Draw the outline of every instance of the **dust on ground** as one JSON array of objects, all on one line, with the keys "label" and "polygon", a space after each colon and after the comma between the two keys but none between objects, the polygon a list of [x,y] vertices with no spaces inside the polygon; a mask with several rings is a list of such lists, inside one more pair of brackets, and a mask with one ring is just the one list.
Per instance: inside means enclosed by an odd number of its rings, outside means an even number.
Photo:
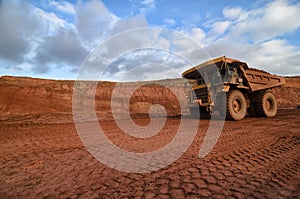
[{"label": "dust on ground", "polygon": [[[138,174],[121,172],[108,167],[97,160],[86,150],[78,136],[70,114],[48,114],[13,116],[0,116],[0,198],[118,198],[122,197],[149,198],[205,198],[222,198],[226,197],[239,198],[300,198],[300,110],[292,110],[279,110],[278,116],[274,118],[247,118],[241,121],[226,121],[224,129],[218,142],[213,151],[203,159],[198,158],[199,150],[209,124],[209,120],[201,120],[197,135],[192,145],[177,161],[162,169],[148,173]],[[160,133],[149,140],[137,139],[130,139],[122,134],[113,121],[107,119],[100,122],[108,137],[118,145],[128,150],[142,152],[161,147],[173,138],[180,122],[180,118],[168,118],[165,128]],[[145,125],[149,123],[149,118],[136,119],[137,124]],[[193,122],[193,119],[183,118],[189,122]]]}]

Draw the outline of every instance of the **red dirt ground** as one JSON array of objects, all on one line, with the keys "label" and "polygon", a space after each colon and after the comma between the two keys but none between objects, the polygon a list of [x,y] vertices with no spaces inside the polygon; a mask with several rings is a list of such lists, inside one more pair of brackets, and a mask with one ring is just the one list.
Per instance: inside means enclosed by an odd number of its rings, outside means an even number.
[{"label": "red dirt ground", "polygon": [[[142,174],[125,173],[110,168],[95,159],[84,147],[78,136],[70,114],[35,114],[19,116],[0,116],[0,198],[124,198],[128,197],[143,198],[202,198],[206,197],[211,198],[300,198],[300,110],[291,109],[289,110],[279,110],[278,116],[274,118],[247,118],[241,121],[226,121],[222,134],[213,151],[203,159],[198,158],[199,149],[210,120],[201,120],[197,136],[189,149],[175,162],[160,170]],[[149,140],[131,140],[121,136],[114,123],[108,119],[100,122],[109,137],[116,143],[123,148],[141,152],[159,148],[172,139],[177,129],[181,118],[169,118],[163,131]],[[147,125],[150,120],[146,118],[135,121],[141,125]],[[189,122],[193,122],[193,119],[185,118]]]}]

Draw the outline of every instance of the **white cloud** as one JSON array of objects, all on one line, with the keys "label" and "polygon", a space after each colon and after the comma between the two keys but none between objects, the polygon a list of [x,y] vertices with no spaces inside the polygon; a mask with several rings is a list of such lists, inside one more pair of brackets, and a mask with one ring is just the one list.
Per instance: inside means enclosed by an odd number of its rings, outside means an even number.
[{"label": "white cloud", "polygon": [[16,66],[16,69],[19,70],[28,71],[32,69],[32,65],[31,64],[27,62],[24,62]]},{"label": "white cloud", "polygon": [[97,45],[103,40],[108,37],[110,32],[113,28],[115,24],[119,21],[119,18],[115,15],[109,12],[105,5],[100,1],[92,0],[94,1],[89,1],[84,3],[80,2],[77,4],[75,9],[77,18],[75,25],[82,41],[86,49],[91,49]]},{"label": "white cloud", "polygon": [[223,9],[223,13],[224,17],[232,20],[233,19],[237,19],[240,15],[242,12],[242,8],[240,7],[226,7]]},{"label": "white cloud", "polygon": [[32,7],[32,11],[34,14],[38,19],[40,25],[39,30],[43,32],[43,33],[47,33],[47,35],[51,35],[55,34],[55,32],[62,28],[67,28],[74,29],[74,25],[70,23],[69,23],[63,19],[59,18],[57,15],[52,12],[45,12],[45,11],[41,9],[36,7]]},{"label": "white cloud", "polygon": [[137,28],[147,27],[148,25],[147,21],[145,17],[141,15],[139,15],[126,19],[122,19],[117,21],[111,31],[111,35],[119,33],[123,31],[124,31]]},{"label": "white cloud", "polygon": [[78,67],[84,59],[87,54],[87,52],[82,46],[78,37],[74,31],[65,29],[59,29],[54,36],[44,37],[45,42],[41,43],[36,50],[36,55],[35,60],[39,63],[51,63],[61,65],[62,63],[67,64],[71,67]]},{"label": "white cloud", "polygon": [[2,65],[6,65],[6,69],[36,73],[47,73],[55,66],[54,62],[58,65],[62,66],[65,64],[69,64],[71,68],[75,65],[79,65],[78,60],[84,53],[80,42],[76,33],[75,26],[58,17],[54,12],[47,12],[25,2],[13,1],[5,1],[0,4],[0,27],[1,31],[0,40],[0,61]]},{"label": "white cloud", "polygon": [[141,2],[142,8],[140,8],[140,13],[143,15],[147,15],[148,12],[155,9],[156,8],[156,4],[155,0],[142,0]]},{"label": "white cloud", "polygon": [[281,75],[291,75],[300,74],[299,58],[300,56],[300,48],[290,45],[286,40],[282,40],[276,39],[260,43],[252,44],[239,43],[228,38],[223,38],[207,46],[206,49],[211,57],[216,57],[226,55],[226,56],[235,58],[240,59],[247,62],[249,66],[265,70],[269,72]]},{"label": "white cloud", "polygon": [[175,20],[170,18],[166,18],[165,20],[164,18],[164,22],[167,24],[172,26],[176,24],[176,21]]},{"label": "white cloud", "polygon": [[199,28],[193,28],[191,31],[190,36],[194,39],[199,43],[202,43],[203,40],[206,36],[205,32],[201,29]]},{"label": "white cloud", "polygon": [[[259,42],[263,41],[292,32],[299,28],[300,28],[300,11],[300,2],[293,4],[287,1],[282,0],[278,0],[269,3],[264,7],[257,9],[250,10],[241,12],[237,20],[232,22],[236,24],[231,28],[231,33],[233,37],[238,38],[242,38],[254,41],[255,42]],[[224,14],[228,16],[228,12],[225,7],[225,10]]]},{"label": "white cloud", "polygon": [[36,16],[31,12],[30,13],[31,7],[27,3],[21,2],[17,4],[13,1],[4,1],[0,3],[0,31],[1,29],[0,38],[0,58],[13,63],[18,62],[22,62],[24,58],[23,56],[30,50],[30,38],[37,33],[37,30],[40,24]]},{"label": "white cloud", "polygon": [[211,25],[211,29],[208,33],[208,37],[211,37],[216,38],[222,35],[229,27],[231,23],[230,21],[220,21],[216,22]]},{"label": "white cloud", "polygon": [[150,7],[155,7],[155,0],[142,0],[141,3]]},{"label": "white cloud", "polygon": [[[10,68],[16,71],[23,71],[41,74],[52,74],[62,66],[62,71],[76,71],[87,52],[110,37],[127,30],[149,26],[145,15],[156,8],[156,1],[147,0],[132,3],[138,6],[139,14],[131,17],[121,18],[109,11],[102,1],[98,0],[86,1],[81,1],[75,5],[65,2],[53,0],[49,1],[52,12],[41,9],[22,1],[0,1],[0,61],[6,71]],[[158,31],[148,34],[142,31],[120,38],[102,50],[107,52],[107,56],[112,57],[122,50],[133,48],[140,45],[145,46],[156,46],[176,52],[198,63],[209,58],[204,50],[199,50],[199,46],[205,46],[212,57],[225,55],[244,60],[251,65],[274,73],[290,75],[300,73],[299,65],[300,49],[284,39],[286,34],[293,33],[300,28],[300,2],[292,1],[277,0],[269,3],[262,7],[248,10],[240,7],[224,7],[223,12],[223,17],[204,22],[199,13],[190,13],[177,23],[173,18],[166,18],[162,21],[172,27],[176,24],[177,30],[193,39],[197,43],[192,43],[186,40],[178,34],[170,35],[166,38],[163,30]],[[136,64],[150,62],[156,59],[182,69],[181,62],[167,56],[150,55],[147,60],[147,54],[134,56],[123,63],[130,64]],[[111,77],[115,73],[120,75],[126,69],[121,62],[117,71],[109,71]],[[62,17],[68,15],[74,18],[76,22],[70,22]],[[137,74],[136,78],[141,77],[150,78],[147,74]],[[205,30],[195,25],[200,23],[204,23]],[[156,78],[160,78],[159,74],[155,72]]]},{"label": "white cloud", "polygon": [[300,60],[300,48],[293,45],[283,38],[288,34],[300,29],[300,21],[298,20],[300,17],[300,2],[293,2],[281,0],[277,0],[266,4],[265,6],[248,10],[245,10],[239,7],[225,7],[223,10],[223,14],[226,21],[209,22],[208,26],[210,29],[203,40],[205,47],[209,54],[213,57],[223,56],[224,55],[246,61],[249,65],[261,69],[274,73],[282,75],[291,75],[300,74],[300,68],[299,64]]},{"label": "white cloud", "polygon": [[275,40],[268,41],[257,45],[256,49],[252,51],[252,56],[248,58],[249,62],[253,65],[271,72],[274,73],[287,75],[300,74],[300,67],[299,62],[300,52],[300,48],[289,45],[286,40],[275,39]]},{"label": "white cloud", "polygon": [[65,13],[73,15],[75,14],[75,10],[73,5],[71,3],[67,2],[66,2],[50,1],[49,3],[51,7],[52,5],[55,9]]}]

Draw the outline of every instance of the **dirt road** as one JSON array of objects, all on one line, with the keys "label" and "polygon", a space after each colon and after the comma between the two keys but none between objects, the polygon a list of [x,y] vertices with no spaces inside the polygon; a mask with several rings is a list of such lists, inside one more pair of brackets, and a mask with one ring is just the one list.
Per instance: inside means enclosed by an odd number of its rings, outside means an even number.
[{"label": "dirt road", "polygon": [[[197,135],[191,147],[175,162],[160,170],[142,174],[136,174],[123,172],[112,169],[98,161],[86,150],[78,136],[71,115],[58,114],[54,115],[27,115],[15,117],[0,116],[0,198],[124,198],[128,197],[145,198],[202,198],[206,197],[213,198],[300,198],[300,110],[279,110],[278,116],[274,118],[247,118],[241,121],[226,121],[222,134],[213,151],[203,159],[198,158],[199,150],[209,124],[209,120],[201,120]],[[145,152],[158,149],[168,143],[174,137],[181,118],[168,118],[166,125],[160,133],[148,139],[132,139],[125,135],[116,127],[114,122],[107,120],[100,122],[108,137],[116,144],[125,149],[138,152]],[[137,124],[144,125],[149,124],[149,119],[137,119]],[[193,122],[192,119],[184,118],[189,122]]]}]

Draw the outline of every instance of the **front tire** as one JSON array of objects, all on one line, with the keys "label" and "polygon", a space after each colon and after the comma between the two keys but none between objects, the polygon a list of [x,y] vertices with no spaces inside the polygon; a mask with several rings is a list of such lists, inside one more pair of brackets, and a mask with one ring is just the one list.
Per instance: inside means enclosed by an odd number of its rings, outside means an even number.
[{"label": "front tire", "polygon": [[263,92],[259,94],[258,98],[258,102],[255,103],[255,110],[258,115],[262,117],[274,117],[277,113],[277,104],[275,96],[272,93],[268,92]]},{"label": "front tire", "polygon": [[236,120],[241,120],[245,118],[247,111],[247,104],[246,99],[244,95],[241,91],[237,90],[232,90],[227,93],[227,112],[226,117],[227,119]]}]

